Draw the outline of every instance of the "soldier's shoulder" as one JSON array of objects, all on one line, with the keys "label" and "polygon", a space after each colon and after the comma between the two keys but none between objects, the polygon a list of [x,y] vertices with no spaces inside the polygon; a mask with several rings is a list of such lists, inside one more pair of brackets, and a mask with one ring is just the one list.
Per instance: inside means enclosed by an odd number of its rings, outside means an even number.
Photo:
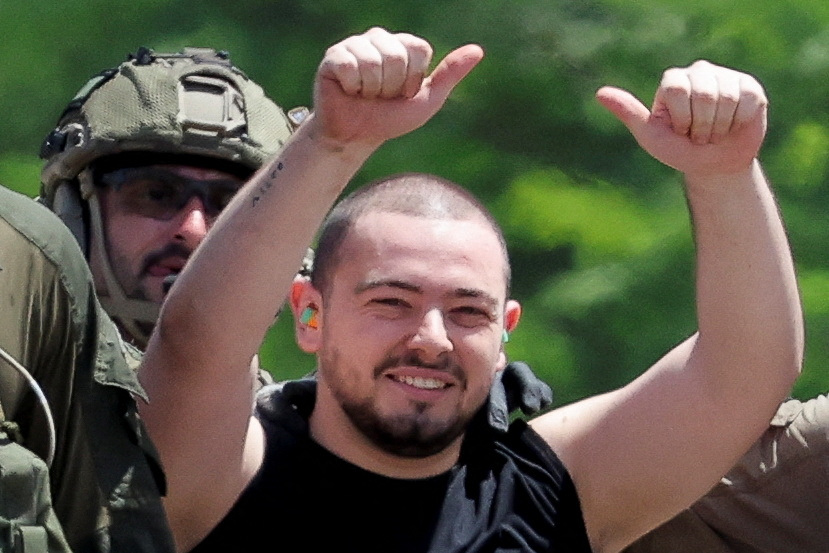
[{"label": "soldier's shoulder", "polygon": [[87,262],[76,240],[64,223],[49,209],[32,198],[11,190],[0,185],[0,218],[7,223],[5,240],[25,240],[36,255],[40,255],[45,263],[53,265],[70,294],[82,301],[91,289],[91,276]]}]

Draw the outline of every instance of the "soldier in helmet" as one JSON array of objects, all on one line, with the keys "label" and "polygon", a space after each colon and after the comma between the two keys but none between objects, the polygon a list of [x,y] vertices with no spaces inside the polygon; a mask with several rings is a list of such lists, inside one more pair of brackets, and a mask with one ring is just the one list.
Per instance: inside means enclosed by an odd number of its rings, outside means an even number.
[{"label": "soldier in helmet", "polygon": [[123,64],[93,77],[67,106],[54,129],[45,140],[40,154],[46,161],[42,174],[42,199],[71,229],[89,258],[99,298],[127,340],[143,350],[156,320],[166,284],[177,274],[223,208],[245,180],[281,147],[304,112],[304,107],[286,114],[232,63],[225,52],[190,47],[177,54],[159,54],[142,47]]},{"label": "soldier in helmet", "polygon": [[[75,552],[135,551],[143,553],[170,552],[174,550],[160,496],[165,486],[158,459],[138,417],[134,398],[146,396],[125,358],[119,333],[96,299],[90,271],[74,237],[55,215],[29,198],[0,186],[0,416],[5,433],[49,464],[49,488],[44,477],[18,487],[7,459],[8,446],[0,441],[0,551],[54,552],[70,549]],[[39,474],[37,458],[20,464],[19,473]],[[50,495],[56,517],[43,517],[44,503],[48,505]]]},{"label": "soldier in helmet", "polygon": [[[135,398],[147,398],[133,371],[140,353],[126,343],[143,348],[153,328],[167,282],[180,271],[221,210],[245,180],[282,146],[294,127],[290,118],[220,51],[190,48],[175,54],[161,54],[142,48],[125,62],[92,78],[69,103],[41,148],[45,160],[40,201],[55,212],[72,234],[46,209],[11,191],[0,189],[0,316],[0,398],[2,429],[14,428],[20,443],[50,463],[52,502],[72,551],[172,552],[174,548],[161,501],[166,485],[157,455],[136,412]],[[38,516],[14,516],[18,546],[33,552],[46,543],[27,524],[37,525]],[[48,413],[39,406],[23,374],[9,369],[13,364],[22,366],[41,387]],[[60,550],[54,525],[48,531],[48,550]],[[9,505],[4,497],[0,504],[0,524]],[[303,108],[290,114],[299,122]]]}]

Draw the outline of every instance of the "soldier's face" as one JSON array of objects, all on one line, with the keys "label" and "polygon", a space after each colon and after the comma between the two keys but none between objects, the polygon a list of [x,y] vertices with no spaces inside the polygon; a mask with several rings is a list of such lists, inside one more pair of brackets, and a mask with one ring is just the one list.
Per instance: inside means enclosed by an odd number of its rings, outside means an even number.
[{"label": "soldier's face", "polygon": [[[220,212],[243,184],[239,177],[218,170],[182,165],[152,165],[142,167],[118,169],[101,176],[103,186],[98,188],[107,254],[115,276],[129,297],[161,303],[164,297],[163,278],[181,271],[189,257],[202,240]],[[90,257],[97,285],[102,282],[96,256]]]}]

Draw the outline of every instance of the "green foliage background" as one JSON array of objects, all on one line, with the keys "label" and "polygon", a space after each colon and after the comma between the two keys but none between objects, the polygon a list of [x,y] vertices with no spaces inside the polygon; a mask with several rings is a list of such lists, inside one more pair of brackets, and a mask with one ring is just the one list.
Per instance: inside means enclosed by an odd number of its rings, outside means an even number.
[{"label": "green foliage background", "polygon": [[[400,170],[434,172],[468,186],[486,201],[503,225],[512,249],[515,296],[525,303],[524,319],[507,346],[511,358],[526,360],[555,388],[559,404],[620,385],[634,377],[694,329],[692,245],[679,177],[641,152],[623,127],[592,98],[599,85],[611,84],[627,88],[648,102],[664,69],[703,58],[755,74],[764,82],[771,101],[770,130],[761,156],[777,192],[795,252],[806,311],[808,340],[805,371],[794,392],[802,398],[829,390],[829,231],[827,171],[829,140],[829,5],[823,0],[699,0],[449,0],[440,3],[366,0],[267,1],[261,0],[140,0],[128,3],[87,0],[36,3],[0,0],[0,182],[32,195],[37,194],[40,144],[64,106],[90,75],[118,63],[142,44],[164,52],[188,45],[224,49],[285,108],[309,104],[312,76],[327,45],[373,25],[420,34],[432,41],[438,56],[465,42],[481,43],[488,57],[458,89],[444,110],[424,128],[384,146],[355,179],[356,184]],[[263,349],[264,364],[279,377],[297,376],[311,369],[314,361],[295,348],[288,315],[274,326]]]}]

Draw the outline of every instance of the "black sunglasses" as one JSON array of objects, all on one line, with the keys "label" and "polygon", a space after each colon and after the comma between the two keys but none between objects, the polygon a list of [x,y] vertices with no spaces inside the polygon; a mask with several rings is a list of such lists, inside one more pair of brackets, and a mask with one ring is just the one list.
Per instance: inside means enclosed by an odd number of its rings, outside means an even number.
[{"label": "black sunglasses", "polygon": [[170,220],[195,196],[199,197],[204,206],[206,217],[215,218],[224,209],[243,184],[241,180],[233,177],[205,180],[186,178],[162,166],[144,166],[115,169],[98,175],[98,184],[109,187],[118,192],[118,198],[125,210],[131,213],[159,220]]}]

